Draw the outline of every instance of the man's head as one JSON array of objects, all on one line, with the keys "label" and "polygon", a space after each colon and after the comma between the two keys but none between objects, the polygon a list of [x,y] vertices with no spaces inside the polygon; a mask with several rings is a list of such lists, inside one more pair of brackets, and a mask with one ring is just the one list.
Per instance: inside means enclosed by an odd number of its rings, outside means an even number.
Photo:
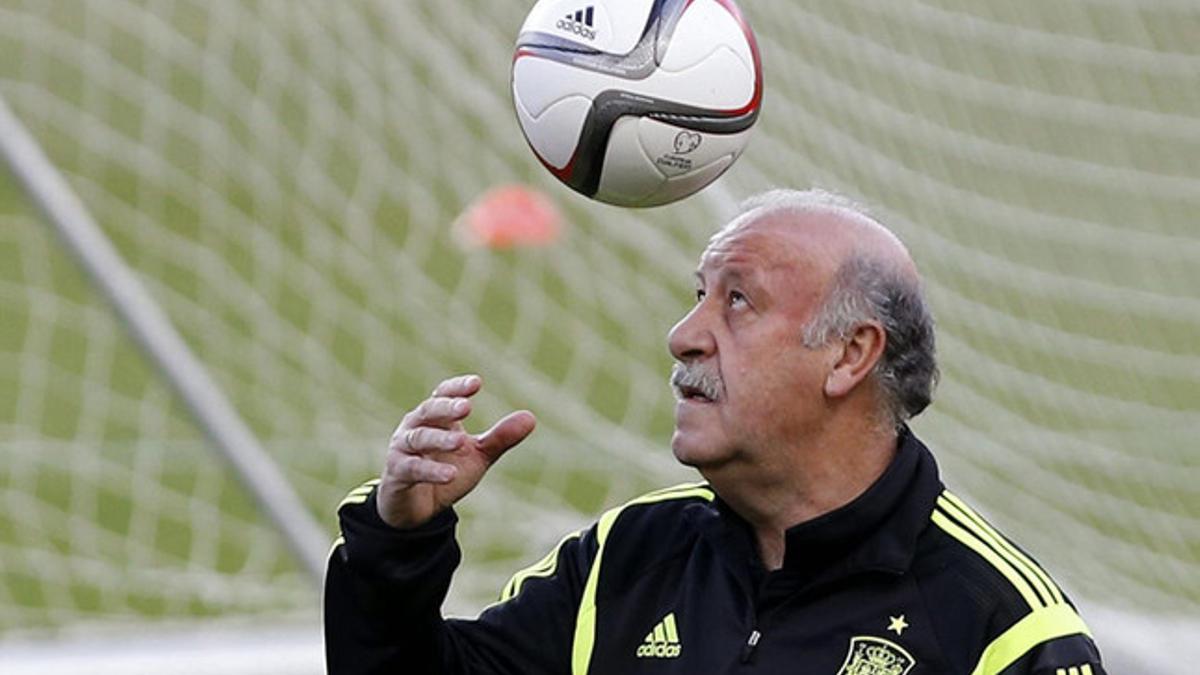
[{"label": "man's head", "polygon": [[697,275],[697,305],[670,331],[669,346],[678,363],[672,380],[680,394],[673,447],[681,462],[702,467],[718,465],[750,453],[759,458],[765,450],[805,442],[838,426],[853,425],[890,432],[928,405],[937,376],[932,319],[925,304],[915,266],[901,242],[862,208],[847,199],[824,191],[775,190],[752,198],[729,224],[714,235],[702,256]]}]

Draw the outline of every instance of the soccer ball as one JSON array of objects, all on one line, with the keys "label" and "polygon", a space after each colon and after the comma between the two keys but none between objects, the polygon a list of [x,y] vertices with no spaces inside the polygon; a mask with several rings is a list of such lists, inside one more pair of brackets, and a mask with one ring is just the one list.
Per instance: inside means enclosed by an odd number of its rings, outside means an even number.
[{"label": "soccer ball", "polygon": [[521,29],[512,65],[513,99],[521,129],[538,159],[563,183],[588,197],[623,206],[655,206],[680,199],[701,190],[728,169],[744,149],[763,100],[761,63],[754,35],[733,0],[538,0]]}]

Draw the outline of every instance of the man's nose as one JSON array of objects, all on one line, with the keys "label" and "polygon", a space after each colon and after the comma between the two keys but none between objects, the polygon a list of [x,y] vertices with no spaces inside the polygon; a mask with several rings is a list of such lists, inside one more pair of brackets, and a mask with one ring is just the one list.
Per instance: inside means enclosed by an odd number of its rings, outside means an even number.
[{"label": "man's nose", "polygon": [[712,333],[707,324],[706,309],[704,303],[698,304],[673,327],[668,335],[668,347],[674,358],[680,361],[687,361],[696,360],[712,354],[715,350],[715,341]]}]

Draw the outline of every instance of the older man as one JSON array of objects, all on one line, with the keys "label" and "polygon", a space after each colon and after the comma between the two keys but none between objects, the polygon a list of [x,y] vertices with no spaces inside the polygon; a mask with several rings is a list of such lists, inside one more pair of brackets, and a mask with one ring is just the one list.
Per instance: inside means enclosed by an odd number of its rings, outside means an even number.
[{"label": "older man", "polygon": [[459,558],[451,506],[475,486],[493,461],[532,432],[535,418],[526,411],[513,413],[479,436],[466,433],[462,424],[482,383],[476,375],[449,379],[405,418],[393,436],[382,477],[351,493],[340,509],[343,536],[330,559],[326,591],[326,633],[329,672],[561,675],[659,673],[802,673],[837,675],[1103,675],[1100,656],[1077,612],[1043,569],[941,484],[933,457],[904,424],[928,405],[936,376],[933,329],[915,266],[899,240],[854,203],[826,192],[779,190],[761,195],[709,242],[696,275],[696,304],[669,334],[678,402],[672,448],[680,462],[696,468],[706,481],[650,493],[609,512],[509,582],[498,602],[472,621],[444,620],[439,610]]}]

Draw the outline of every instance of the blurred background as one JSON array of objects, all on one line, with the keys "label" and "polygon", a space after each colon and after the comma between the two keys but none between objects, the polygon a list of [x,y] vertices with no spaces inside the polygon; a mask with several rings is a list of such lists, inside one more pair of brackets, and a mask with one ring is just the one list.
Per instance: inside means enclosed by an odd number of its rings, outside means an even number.
[{"label": "blurred background", "polygon": [[[274,460],[332,542],[339,498],[379,470],[387,437],[403,413],[444,376],[474,370],[485,377],[475,429],[520,406],[537,412],[541,428],[462,505],[465,560],[448,607],[471,615],[494,597],[508,576],[610,505],[691,474],[674,465],[667,444],[672,424],[665,333],[692,301],[691,271],[708,236],[745,196],[775,186],[832,188],[864,201],[906,241],[925,275],[937,319],[943,377],[936,404],[913,424],[939,456],[945,479],[1042,561],[1077,600],[1115,672],[1190,673],[1200,651],[1200,244],[1200,7],[1189,0],[973,1],[890,2],[741,0],[763,50],[765,104],[748,151],[716,186],[678,204],[639,212],[592,203],[560,186],[534,159],[517,128],[507,83],[512,46],[529,1],[0,0],[0,94],[45,150]],[[321,673],[319,588],[233,473],[10,174],[0,171],[0,672]],[[470,202],[495,185],[514,182],[538,186],[561,208],[570,227],[552,247],[503,251],[463,247],[451,227]]]}]

